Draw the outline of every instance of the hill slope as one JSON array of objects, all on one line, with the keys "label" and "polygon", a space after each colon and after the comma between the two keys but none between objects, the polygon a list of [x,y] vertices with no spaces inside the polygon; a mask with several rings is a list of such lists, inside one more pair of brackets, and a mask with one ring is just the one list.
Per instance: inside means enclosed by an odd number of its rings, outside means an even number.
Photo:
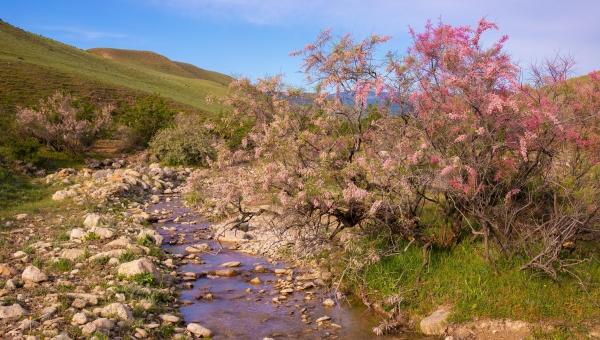
[{"label": "hill slope", "polygon": [[[84,51],[48,38],[25,31],[0,20],[0,90],[0,109],[14,109],[15,105],[26,106],[35,104],[39,98],[45,97],[58,90],[64,90],[89,100],[104,102],[130,101],[136,96],[144,96],[156,92],[167,98],[171,99],[174,106],[210,115],[220,109],[217,105],[208,106],[205,102],[206,95],[221,96],[227,91],[226,85],[231,78],[219,73],[203,70],[190,65],[183,67],[165,57],[152,52],[131,51],[124,54],[149,56],[138,60],[134,58],[119,58],[109,59],[95,53]],[[116,54],[119,50],[103,49]]]},{"label": "hill slope", "polygon": [[190,64],[181,62],[173,61],[155,52],[106,48],[93,48],[86,51],[97,54],[109,59],[135,67],[144,72],[153,71],[189,78],[203,79],[223,85],[227,85],[231,82],[232,78],[228,76],[215,72],[202,69]]}]

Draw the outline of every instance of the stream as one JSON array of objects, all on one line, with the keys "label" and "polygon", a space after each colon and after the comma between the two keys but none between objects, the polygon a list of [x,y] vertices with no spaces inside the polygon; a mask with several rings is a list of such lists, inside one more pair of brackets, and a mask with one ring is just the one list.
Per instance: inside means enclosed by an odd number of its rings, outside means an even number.
[{"label": "stream", "polygon": [[[409,340],[424,339],[421,335],[411,333],[377,336],[371,330],[382,322],[380,318],[355,299],[343,297],[336,301],[334,293],[326,288],[313,285],[311,281],[297,281],[296,278],[305,272],[297,268],[291,268],[285,263],[247,254],[229,249],[235,244],[223,242],[221,252],[219,243],[211,239],[210,223],[204,222],[202,218],[185,207],[179,196],[163,196],[160,203],[149,206],[148,212],[159,216],[157,230],[165,238],[162,249],[180,258],[181,265],[177,270],[178,274],[182,273],[184,279],[182,283],[187,288],[181,291],[181,300],[185,302],[180,311],[185,323],[196,322],[214,332],[214,339],[254,339],[261,340],[265,338],[284,339],[398,339]],[[209,253],[188,254],[185,250],[187,246],[206,242],[214,250]],[[334,307],[324,307],[322,303],[327,297],[337,302]],[[222,265],[229,262],[240,262],[239,266],[229,268]],[[227,270],[237,276],[224,276],[216,270]],[[281,290],[293,285],[293,292],[286,293]],[[275,274],[276,269],[288,271],[283,274]],[[256,277],[260,280],[259,284],[249,282]],[[261,265],[265,270],[254,270]],[[324,316],[332,319],[319,321]]]}]

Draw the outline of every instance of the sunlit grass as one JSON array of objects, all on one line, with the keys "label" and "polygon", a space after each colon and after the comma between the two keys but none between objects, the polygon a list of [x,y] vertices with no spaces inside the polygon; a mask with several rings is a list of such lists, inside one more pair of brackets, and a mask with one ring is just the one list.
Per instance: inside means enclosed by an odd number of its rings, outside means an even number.
[{"label": "sunlit grass", "polygon": [[[488,265],[482,257],[483,247],[479,242],[472,243],[465,242],[449,250],[435,248],[428,252],[428,263],[420,274],[419,283],[415,286],[417,275],[423,262],[422,249],[416,246],[411,246],[407,253],[385,257],[379,262],[365,268],[363,286],[367,287],[366,292],[371,299],[380,299],[403,292],[402,311],[419,319],[428,315],[440,305],[452,306],[451,322],[471,321],[478,318],[523,320],[533,322],[544,320],[558,325],[568,331],[577,331],[574,325],[589,324],[600,318],[600,263],[596,260],[585,262],[572,270],[577,277],[566,274],[560,275],[558,283],[545,275],[518,269],[523,263],[517,256],[511,259],[497,256],[494,265]],[[357,282],[346,282],[354,291],[359,290]],[[561,331],[556,334],[566,334]]]}]

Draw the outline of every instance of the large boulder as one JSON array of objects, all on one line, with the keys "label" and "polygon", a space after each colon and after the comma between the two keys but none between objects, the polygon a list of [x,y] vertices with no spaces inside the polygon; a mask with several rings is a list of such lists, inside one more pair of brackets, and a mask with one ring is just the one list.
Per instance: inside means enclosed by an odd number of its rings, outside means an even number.
[{"label": "large boulder", "polygon": [[26,267],[22,274],[22,278],[24,282],[39,283],[48,280],[48,278],[44,272],[43,272],[38,268],[34,266],[30,266]]},{"label": "large boulder", "polygon": [[144,258],[125,263],[124,263],[118,267],[118,274],[129,276],[140,274],[147,272],[151,273],[159,282],[162,281],[162,275],[159,269],[150,261]]}]

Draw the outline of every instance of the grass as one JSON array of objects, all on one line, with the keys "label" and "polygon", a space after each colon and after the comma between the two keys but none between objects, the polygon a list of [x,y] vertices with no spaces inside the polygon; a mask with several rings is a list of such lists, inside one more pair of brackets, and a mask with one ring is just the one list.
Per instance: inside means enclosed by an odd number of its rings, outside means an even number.
[{"label": "grass", "polygon": [[[483,249],[481,243],[463,243],[449,250],[434,248],[429,254],[429,262],[420,274],[418,289],[414,290],[418,272],[423,260],[421,248],[413,246],[404,254],[385,257],[379,262],[367,267],[363,272],[365,292],[372,300],[382,299],[403,292],[401,305],[402,311],[418,319],[428,316],[438,305],[449,305],[453,307],[452,322],[470,321],[475,318],[484,319],[510,319],[534,322],[542,320],[564,326],[565,331],[581,332],[581,327],[573,326],[593,322],[600,317],[600,310],[597,305],[600,301],[600,262],[596,261],[585,262],[574,270],[584,284],[571,275],[562,275],[557,282],[544,275],[518,270],[522,263],[519,258],[508,259],[498,256],[495,265],[488,265],[481,256]],[[349,288],[359,292],[358,281],[348,281]]]},{"label": "grass", "polygon": [[51,261],[49,262],[47,267],[51,269],[56,272],[67,272],[72,270],[74,265],[73,262],[67,259],[62,258],[57,261]]},{"label": "grass", "polygon": [[58,89],[71,92],[80,98],[85,98],[93,102],[116,103],[117,100],[130,102],[137,96],[143,97],[156,92],[167,98],[171,99],[174,106],[191,112],[210,114],[218,113],[221,108],[218,104],[208,106],[205,101],[206,95],[210,93],[215,97],[220,97],[226,93],[227,76],[214,72],[186,66],[171,62],[172,66],[182,70],[179,74],[157,67],[138,55],[137,63],[135,56],[128,62],[109,59],[97,54],[86,51],[37,35],[25,31],[0,20],[0,86],[3,90],[0,96],[0,102],[6,102],[13,105],[28,106],[36,104],[38,99],[48,96]]}]

